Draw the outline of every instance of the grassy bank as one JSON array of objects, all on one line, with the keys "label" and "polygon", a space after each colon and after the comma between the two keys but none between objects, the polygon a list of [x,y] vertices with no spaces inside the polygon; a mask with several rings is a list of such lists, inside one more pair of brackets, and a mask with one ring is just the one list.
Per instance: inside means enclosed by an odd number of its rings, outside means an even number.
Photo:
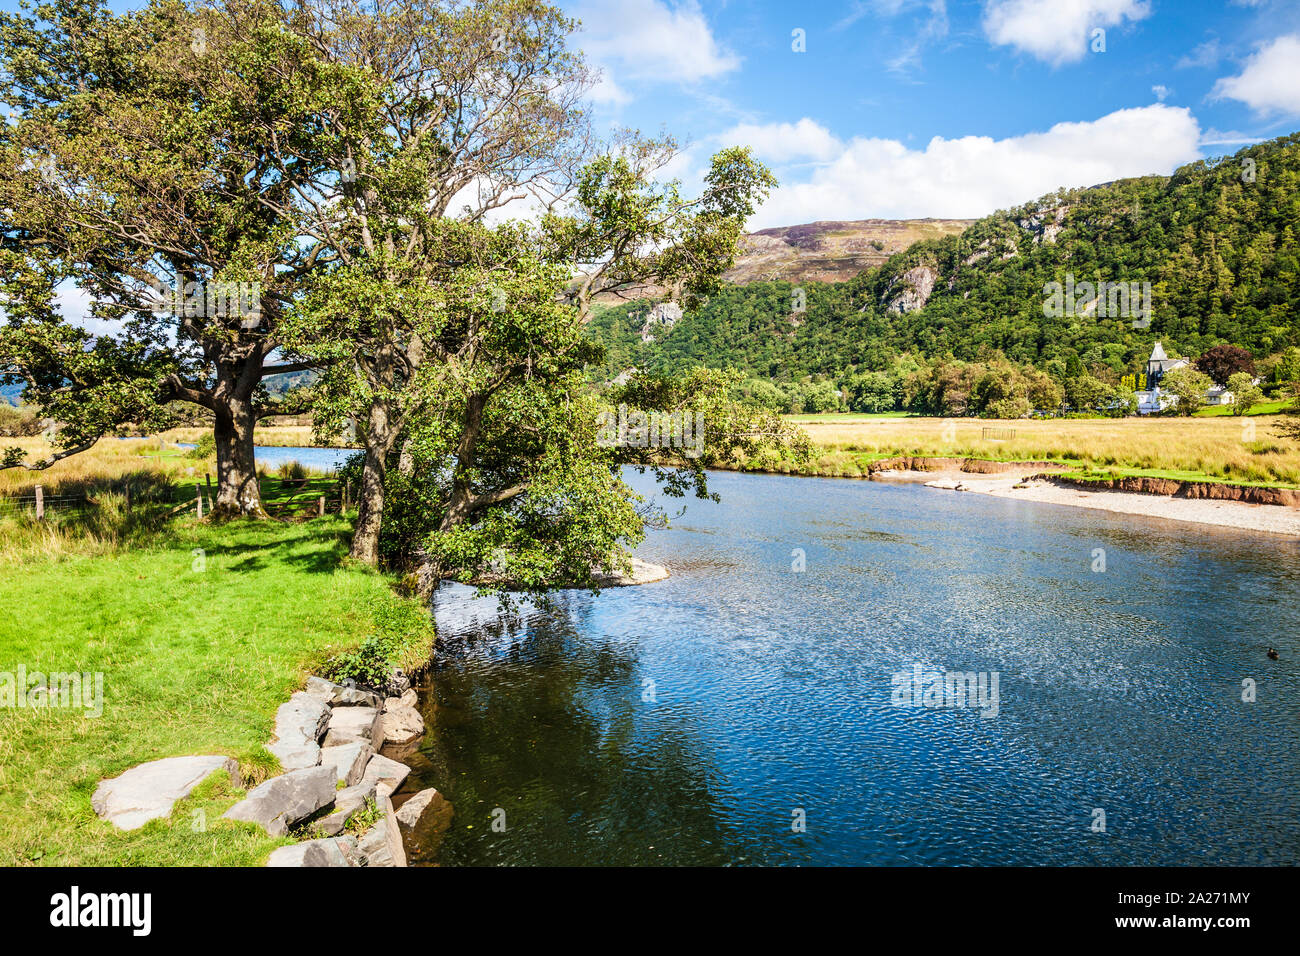
[{"label": "grassy bank", "polygon": [[[241,795],[226,785],[205,784],[197,798],[177,807],[170,818],[126,834],[97,819],[89,803],[97,783],[143,761],[181,754],[224,754],[236,758],[249,786],[277,769],[265,749],[276,709],[324,660],[355,647],[394,617],[411,621],[411,607],[393,593],[386,577],[343,563],[351,523],[333,516],[294,523],[240,522],[215,527],[186,517],[102,543],[97,553],[80,553],[74,545],[46,555],[18,546],[31,528],[18,520],[0,523],[0,602],[7,610],[0,624],[0,671],[103,673],[103,714],[97,718],[75,709],[0,709],[0,865],[121,865],[258,864],[280,841],[249,826],[224,823],[219,815]],[[406,665],[427,657],[431,631],[413,633],[397,654]]]},{"label": "grassy bank", "polygon": [[1279,434],[1280,415],[1263,415],[1246,418],[1223,417],[1023,420],[1007,421],[973,419],[794,417],[818,448],[811,461],[802,464],[780,459],[747,462],[745,468],[794,474],[863,477],[875,461],[900,456],[977,458],[998,461],[1055,461],[1089,472],[1120,470],[1126,473],[1165,477],[1177,473],[1178,480],[1240,483],[1290,488],[1300,484],[1300,446]]}]

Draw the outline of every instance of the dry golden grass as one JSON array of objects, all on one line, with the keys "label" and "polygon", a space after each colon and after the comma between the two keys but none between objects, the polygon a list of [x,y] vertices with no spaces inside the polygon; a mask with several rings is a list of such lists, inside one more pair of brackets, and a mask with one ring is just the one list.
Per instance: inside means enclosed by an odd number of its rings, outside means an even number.
[{"label": "dry golden grass", "polygon": [[[879,457],[898,455],[973,457],[1003,460],[1061,460],[1080,463],[1087,467],[1176,473],[1245,482],[1300,484],[1300,445],[1279,435],[1280,416],[1248,417],[1081,419],[1020,420],[1006,421],[979,419],[893,418],[836,419],[798,422],[829,458],[856,453]],[[985,428],[1014,429],[1014,438],[993,441],[982,437]]]},{"label": "dry golden grass", "polygon": [[[0,470],[0,495],[7,496],[30,493],[33,487],[40,484],[48,495],[83,492],[87,484],[115,481],[136,472],[159,472],[176,480],[192,475],[215,471],[215,462],[191,459],[173,444],[178,439],[168,432],[166,448],[160,450],[158,439],[102,439],[89,450],[60,461],[44,471],[31,471],[20,468]],[[40,437],[0,439],[0,447],[22,447],[30,461],[52,453],[50,444]]]},{"label": "dry golden grass", "polygon": [[[312,436],[312,429],[310,425],[258,425],[255,431],[255,441],[258,445],[285,447],[311,447],[315,445]],[[174,429],[164,434],[169,441],[196,443],[203,434],[211,434],[211,428],[195,427]]]}]

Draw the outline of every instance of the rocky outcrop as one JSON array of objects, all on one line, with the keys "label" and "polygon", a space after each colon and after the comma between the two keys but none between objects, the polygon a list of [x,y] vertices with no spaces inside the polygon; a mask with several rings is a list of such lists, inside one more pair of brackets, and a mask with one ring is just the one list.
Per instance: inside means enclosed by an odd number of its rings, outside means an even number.
[{"label": "rocky outcrop", "polygon": [[[307,823],[321,837],[275,850],[268,866],[406,866],[398,821],[389,798],[411,772],[409,766],[374,752],[384,741],[384,716],[393,717],[395,734],[411,745],[424,727],[408,677],[396,669],[381,690],[390,692],[387,700],[373,689],[342,686],[313,676],[303,692],[296,693],[276,711],[276,739],[268,744],[288,771],[265,781],[223,813],[223,819],[257,824],[271,836],[284,836],[293,828]],[[178,756],[139,765],[114,778],[101,781],[91,801],[96,813],[124,829],[133,829],[152,819],[169,816],[176,801],[189,795],[197,785],[214,772],[225,771],[234,787],[240,786],[239,767],[231,757],[219,756]],[[359,840],[343,832],[350,821],[369,804],[381,806],[385,816]]]},{"label": "rocky outcrop", "polygon": [[230,758],[218,755],[169,757],[139,765],[114,778],[101,781],[92,797],[92,807],[97,815],[124,830],[133,830],[152,820],[169,816],[175,803],[189,795],[196,786],[214,772],[226,771],[233,786],[240,786],[237,762]]},{"label": "rocky outcrop", "polygon": [[671,301],[652,306],[648,311],[641,329],[641,341],[648,343],[654,341],[654,335],[658,330],[670,331],[681,318],[683,313],[681,307]]},{"label": "rocky outcrop", "polygon": [[336,792],[333,812],[313,822],[316,829],[323,834],[330,836],[336,835],[342,832],[349,820],[365,807],[368,801],[375,801],[377,797],[375,784],[363,782]]},{"label": "rocky outcrop", "polygon": [[375,785],[379,796],[389,795],[399,787],[410,773],[410,768],[404,764],[381,755],[375,755],[368,763],[362,779],[362,783]]},{"label": "rocky outcrop", "polygon": [[901,314],[920,310],[928,303],[937,279],[936,269],[931,265],[923,263],[911,268],[892,281],[884,296],[888,310]]},{"label": "rocky outcrop", "polygon": [[405,867],[407,863],[399,827],[389,798],[385,796],[380,798],[384,811],[384,816],[360,840],[358,846],[368,866],[386,866]]},{"label": "rocky outcrop", "polygon": [[433,802],[442,799],[436,788],[428,788],[418,792],[403,803],[396,813],[396,820],[407,829],[412,829],[417,826],[421,818]]},{"label": "rocky outcrop", "polygon": [[381,699],[377,693],[350,685],[339,685],[318,677],[313,676],[308,679],[304,693],[329,706],[363,706],[380,707]]},{"label": "rocky outcrop", "polygon": [[283,836],[291,826],[307,819],[334,802],[336,791],[336,776],[333,768],[321,766],[292,771],[265,781],[223,814],[222,818],[258,824],[271,836]]}]

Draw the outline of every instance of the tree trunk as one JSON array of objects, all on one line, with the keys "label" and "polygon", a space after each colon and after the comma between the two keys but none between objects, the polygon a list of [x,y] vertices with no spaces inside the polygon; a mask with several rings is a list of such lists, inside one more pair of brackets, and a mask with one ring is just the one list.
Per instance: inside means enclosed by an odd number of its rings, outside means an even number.
[{"label": "tree trunk", "polygon": [[235,401],[219,405],[215,410],[216,423],[214,431],[217,459],[217,494],[212,516],[219,518],[229,518],[243,516],[266,517],[261,503],[254,451],[254,419],[249,404]]},{"label": "tree trunk", "polygon": [[267,516],[261,504],[254,452],[254,432],[256,421],[252,398],[254,389],[261,378],[263,361],[260,349],[251,354],[245,353],[230,361],[218,361],[217,366],[217,380],[213,389],[211,407],[215,417],[214,435],[217,459],[218,485],[217,498],[212,511],[213,518],[224,519],[244,516],[261,518]]},{"label": "tree trunk", "polygon": [[387,469],[387,458],[395,441],[396,431],[390,423],[387,410],[382,404],[375,404],[370,409],[366,439],[366,451],[358,503],[358,516],[350,551],[350,558],[377,567],[379,559],[379,540],[385,503],[385,481]]}]

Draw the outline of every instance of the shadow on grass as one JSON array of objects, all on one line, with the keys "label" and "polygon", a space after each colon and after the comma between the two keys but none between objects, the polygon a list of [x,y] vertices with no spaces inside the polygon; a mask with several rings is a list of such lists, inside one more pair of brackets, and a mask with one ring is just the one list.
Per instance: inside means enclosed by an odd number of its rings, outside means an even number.
[{"label": "shadow on grass", "polygon": [[219,545],[220,552],[238,559],[228,566],[229,570],[240,573],[261,571],[274,566],[291,567],[310,573],[332,573],[339,568],[349,549],[350,533],[338,531],[323,532],[320,528],[313,529],[309,523],[303,523],[297,532],[261,542],[243,542]]}]

